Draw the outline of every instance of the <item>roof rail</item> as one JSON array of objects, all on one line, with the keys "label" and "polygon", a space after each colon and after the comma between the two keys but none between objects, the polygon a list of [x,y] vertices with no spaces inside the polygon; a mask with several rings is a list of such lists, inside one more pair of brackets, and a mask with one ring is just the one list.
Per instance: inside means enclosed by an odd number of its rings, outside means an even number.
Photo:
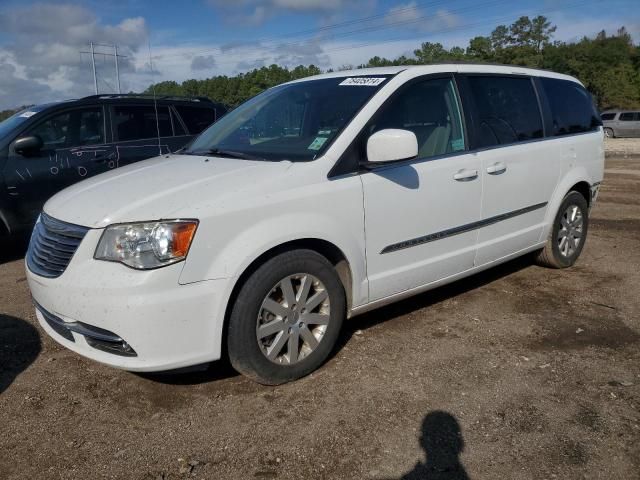
[{"label": "roof rail", "polygon": [[174,100],[198,102],[214,103],[212,100],[204,96],[189,96],[167,95],[140,94],[137,93],[131,93],[127,94],[100,94],[83,97],[81,100],[96,99],[107,99],[130,98],[137,98],[165,100]]}]

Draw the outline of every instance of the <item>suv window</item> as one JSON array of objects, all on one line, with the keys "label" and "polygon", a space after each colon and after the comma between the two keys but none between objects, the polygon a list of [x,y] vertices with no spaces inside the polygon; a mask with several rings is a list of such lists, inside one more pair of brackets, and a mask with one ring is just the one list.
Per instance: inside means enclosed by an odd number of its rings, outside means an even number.
[{"label": "suv window", "polygon": [[114,135],[118,141],[124,141],[154,138],[158,136],[158,128],[160,137],[166,137],[173,136],[173,132],[169,110],[167,106],[157,106],[157,124],[156,121],[156,112],[153,105],[138,106],[124,105],[123,106],[114,106],[112,119]]},{"label": "suv window", "polygon": [[455,86],[451,78],[443,78],[422,81],[412,84],[405,89],[380,111],[376,116],[370,130],[371,134],[384,129],[403,129],[412,131],[417,136],[419,153],[417,158],[427,158],[453,152],[465,150],[463,127],[460,108]]},{"label": "suv window", "polygon": [[619,120],[622,121],[640,121],[640,112],[625,112],[620,114]]},{"label": "suv window", "polygon": [[543,137],[543,125],[537,98],[530,78],[495,76],[468,76],[469,84],[477,109],[475,122],[479,129],[479,147],[487,147],[514,143]]},{"label": "suv window", "polygon": [[616,113],[604,113],[601,115],[601,119],[604,121],[613,120],[615,117]]},{"label": "suv window", "polygon": [[176,109],[182,118],[190,134],[199,134],[210,125],[216,121],[216,113],[214,109],[210,108],[203,108],[188,106],[175,105]]},{"label": "suv window", "polygon": [[542,85],[549,100],[553,121],[553,135],[558,136],[591,131],[601,125],[601,121],[594,106],[590,94],[580,85],[571,81],[548,78],[541,78]]},{"label": "suv window", "polygon": [[30,135],[37,135],[42,139],[45,149],[56,149],[70,147],[100,144],[105,142],[103,111],[101,107],[94,107],[92,108],[75,110],[69,111],[55,115],[34,126],[27,134]]}]

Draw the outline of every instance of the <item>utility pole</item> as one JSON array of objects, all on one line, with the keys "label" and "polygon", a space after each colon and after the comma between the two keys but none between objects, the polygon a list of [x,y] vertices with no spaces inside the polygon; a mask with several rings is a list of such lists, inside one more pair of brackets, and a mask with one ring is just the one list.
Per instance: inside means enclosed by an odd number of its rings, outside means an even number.
[{"label": "utility pole", "polygon": [[114,51],[115,67],[117,82],[117,90],[118,94],[121,94],[120,80],[118,62],[118,57],[117,46],[118,45],[114,44]]},{"label": "utility pole", "polygon": [[[94,80],[94,88],[96,95],[99,93],[98,88],[98,82],[95,59],[95,55],[101,55],[105,57],[114,57],[115,65],[115,72],[117,88],[117,93],[120,94],[121,92],[120,76],[119,71],[119,58],[127,58],[125,56],[118,54],[118,46],[115,44],[101,44],[93,42],[90,42],[90,51],[81,51],[80,54],[90,54],[91,56],[92,69]],[[113,53],[96,52],[94,47],[108,47],[113,49]]]},{"label": "utility pole", "polygon": [[92,66],[94,81],[95,94],[97,95],[98,93],[98,88],[96,71],[94,45],[92,41],[90,45],[91,46],[91,50]]}]

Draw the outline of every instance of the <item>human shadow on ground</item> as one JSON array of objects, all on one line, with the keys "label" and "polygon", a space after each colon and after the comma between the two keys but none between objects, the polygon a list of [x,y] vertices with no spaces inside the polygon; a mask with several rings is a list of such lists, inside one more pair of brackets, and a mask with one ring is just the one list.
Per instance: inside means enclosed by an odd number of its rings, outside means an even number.
[{"label": "human shadow on ground", "polygon": [[460,426],[455,417],[445,411],[433,411],[424,416],[420,440],[420,444],[426,455],[426,461],[417,463],[413,469],[402,476],[400,480],[469,480],[469,477],[459,458],[464,449],[464,442]]},{"label": "human shadow on ground", "polygon": [[37,357],[41,350],[41,343],[39,334],[35,327],[23,320],[9,315],[0,314],[0,396],[25,369],[26,370]]}]

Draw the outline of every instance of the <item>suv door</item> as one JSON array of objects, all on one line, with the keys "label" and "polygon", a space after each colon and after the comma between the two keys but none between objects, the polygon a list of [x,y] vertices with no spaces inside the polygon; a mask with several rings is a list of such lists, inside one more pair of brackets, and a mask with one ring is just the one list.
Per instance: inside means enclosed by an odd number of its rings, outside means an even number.
[{"label": "suv door", "polygon": [[453,76],[420,78],[411,82],[396,93],[374,117],[365,131],[365,138],[377,131],[390,128],[411,130],[418,139],[419,154],[417,159],[381,167],[361,175],[364,193],[367,268],[371,301],[408,290],[460,273],[473,267],[477,233],[474,226],[479,219],[482,190],[480,174],[480,160],[474,155],[467,152],[460,104]]},{"label": "suv door", "polygon": [[176,137],[169,108],[167,105],[157,105],[157,118],[156,117],[156,107],[152,104],[126,104],[118,103],[110,106],[111,122],[115,148],[117,155],[116,166],[121,166],[175,151],[182,147],[185,142],[185,137],[181,136]]},{"label": "suv door", "polygon": [[64,188],[85,178],[105,171],[109,156],[113,153],[105,144],[105,130],[104,111],[100,105],[54,112],[19,134],[16,138],[32,135],[38,135],[43,140],[43,148],[37,153],[25,156],[16,153],[12,144],[9,148],[8,158],[4,170],[7,188],[10,192],[11,209],[16,215],[20,223],[28,224],[35,220],[47,199]]},{"label": "suv door", "polygon": [[474,128],[474,148],[478,150],[477,157],[480,162],[483,179],[483,199],[481,209],[481,219],[483,226],[478,232],[476,266],[484,265],[539,243],[548,202],[551,197],[559,178],[562,161],[561,145],[551,146],[548,142],[534,141],[544,139],[544,130],[541,110],[536,91],[531,78],[519,76],[477,75],[460,76],[464,86],[464,98],[471,105],[471,115]]}]

